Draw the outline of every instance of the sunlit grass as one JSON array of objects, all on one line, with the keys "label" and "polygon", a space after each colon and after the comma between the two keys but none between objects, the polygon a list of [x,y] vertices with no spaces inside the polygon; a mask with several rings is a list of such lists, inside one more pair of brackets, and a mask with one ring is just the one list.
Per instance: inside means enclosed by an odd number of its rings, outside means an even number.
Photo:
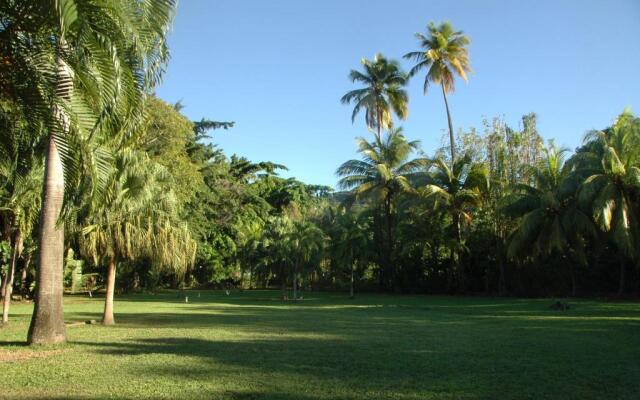
[{"label": "sunlit grass", "polygon": [[[34,349],[23,346],[32,306],[16,304],[12,324],[0,330],[0,355],[5,377],[0,398],[52,398],[279,399],[637,399],[640,392],[640,303],[573,302],[569,311],[550,311],[551,300],[362,295],[351,301],[343,294],[306,293],[303,302],[281,302],[278,291],[232,292],[188,292],[189,302],[185,304],[183,292],[117,297],[115,327],[68,326],[69,343],[61,348]],[[100,298],[68,297],[64,305],[68,322],[100,318],[102,303]]]}]

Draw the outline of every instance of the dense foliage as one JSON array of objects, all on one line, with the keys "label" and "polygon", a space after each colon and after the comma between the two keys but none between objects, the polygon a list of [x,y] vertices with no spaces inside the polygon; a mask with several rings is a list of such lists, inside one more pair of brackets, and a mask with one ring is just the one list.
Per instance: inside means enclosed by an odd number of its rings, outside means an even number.
[{"label": "dense foliage", "polygon": [[[429,25],[427,35],[417,34],[422,49],[405,55],[417,64],[406,74],[398,62],[380,55],[362,62],[363,72],[353,70],[348,77],[363,87],[347,92],[341,102],[353,105],[352,120],[363,110],[367,128],[374,133],[372,139],[358,138],[359,159],[347,161],[337,168],[339,191],[278,176],[287,167],[268,161],[255,162],[237,155],[227,156],[212,143],[212,130],[233,128],[234,123],[208,120],[193,122],[181,114],[182,104],[170,105],[150,95],[167,59],[165,34],[175,6],[172,1],[82,1],[27,2],[14,0],[0,5],[0,255],[5,323],[14,287],[22,296],[32,296],[44,287],[62,287],[63,278],[69,291],[106,291],[104,324],[113,323],[113,292],[171,287],[279,287],[284,298],[300,299],[306,289],[350,290],[351,296],[359,289],[428,293],[490,293],[518,295],[588,295],[637,292],[640,237],[640,119],[625,110],[610,127],[589,134],[574,153],[543,140],[537,130],[535,113],[523,116],[521,129],[513,129],[499,119],[484,122],[483,131],[454,132],[446,94],[452,94],[456,75],[466,80],[471,67],[466,48],[470,39],[447,23]],[[425,70],[424,86],[441,85],[449,128],[449,144],[428,157],[393,121],[409,117],[409,96],[405,88],[411,77]],[[64,330],[51,321],[39,322],[39,318],[62,320],[60,295],[44,291],[39,295],[33,325],[33,342],[63,342]]]}]

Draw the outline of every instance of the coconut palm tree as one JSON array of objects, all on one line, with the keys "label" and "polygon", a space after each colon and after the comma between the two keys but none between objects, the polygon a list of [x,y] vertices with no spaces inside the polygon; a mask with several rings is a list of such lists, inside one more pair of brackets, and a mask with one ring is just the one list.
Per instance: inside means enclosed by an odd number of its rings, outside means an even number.
[{"label": "coconut palm tree", "polygon": [[[569,149],[556,147],[552,142],[544,151],[544,156],[538,165],[532,167],[530,173],[533,178],[533,183],[516,185],[513,193],[504,199],[501,211],[509,217],[520,219],[518,225],[510,237],[507,253],[509,258],[520,259],[530,256],[536,257],[556,253],[562,255],[569,253],[573,259],[569,266],[576,262],[586,266],[585,239],[596,237],[596,232],[589,216],[580,209],[575,198],[575,194],[581,182],[579,176],[572,173],[569,163],[565,163],[566,155]],[[576,296],[577,288],[574,269],[570,270],[572,281],[572,295]]]},{"label": "coconut palm tree", "polygon": [[407,76],[401,69],[398,62],[394,60],[389,60],[379,53],[371,60],[363,58],[361,61],[364,71],[351,70],[349,76],[352,82],[364,85],[362,88],[350,91],[340,99],[343,104],[355,103],[352,115],[352,123],[363,108],[365,111],[365,123],[370,130],[375,131],[379,141],[383,131],[393,128],[392,111],[399,119],[404,120],[408,115],[408,96],[404,88],[407,83]]},{"label": "coconut palm tree", "polygon": [[416,33],[416,37],[420,42],[421,50],[407,53],[403,58],[412,60],[417,63],[408,71],[410,78],[423,70],[427,70],[423,87],[425,95],[430,84],[433,83],[441,86],[446,109],[450,140],[451,166],[455,161],[455,143],[452,120],[447,98],[447,93],[453,92],[455,88],[455,74],[467,81],[467,73],[471,72],[467,46],[470,42],[469,38],[460,31],[456,31],[448,21],[437,25],[431,21],[427,27],[427,34]]},{"label": "coconut palm tree", "polygon": [[450,245],[450,268],[448,278],[448,285],[450,289],[453,276],[457,274],[459,289],[464,289],[464,273],[459,264],[459,258],[465,247],[463,232],[465,228],[471,221],[474,208],[480,205],[484,194],[489,188],[488,173],[483,164],[472,164],[470,156],[466,155],[456,160],[452,169],[441,157],[433,160],[428,172],[424,175],[425,183],[420,186],[418,193],[434,211],[448,215],[450,219],[451,240]]},{"label": "coconut palm tree", "polygon": [[395,200],[399,194],[412,191],[410,177],[424,167],[426,161],[421,158],[409,160],[410,155],[419,148],[419,141],[407,141],[400,127],[389,132],[385,138],[376,137],[375,141],[369,142],[363,138],[358,138],[358,152],[362,155],[362,160],[350,160],[342,164],[336,172],[341,178],[338,183],[339,187],[350,191],[350,201],[368,201],[376,207],[381,207],[384,218],[386,231],[381,261],[382,273],[381,280],[384,285],[388,285],[393,277],[391,258],[394,240],[393,235],[393,220],[395,212]]},{"label": "coconut palm tree", "polygon": [[581,173],[587,176],[579,191],[579,200],[583,206],[591,209],[594,221],[601,230],[609,234],[611,240],[621,252],[619,294],[623,294],[625,287],[625,258],[634,261],[638,260],[640,243],[640,211],[637,204],[640,199],[640,118],[635,117],[630,111],[626,110],[609,129],[589,133],[585,139],[585,145],[574,157],[574,162]]},{"label": "coconut palm tree", "polygon": [[113,169],[102,193],[88,201],[86,207],[80,211],[80,223],[82,227],[80,247],[83,254],[93,259],[96,265],[107,264],[106,294],[103,321],[104,325],[115,325],[114,313],[114,293],[118,262],[144,257],[149,259],[156,268],[172,268],[173,273],[182,275],[193,262],[195,256],[196,246],[187,228],[177,221],[178,206],[173,192],[168,186],[169,176],[166,170],[158,164],[150,160],[146,154],[125,148],[116,155]]},{"label": "coconut palm tree", "polygon": [[142,121],[140,110],[147,90],[159,80],[167,54],[165,37],[175,6],[175,0],[115,0],[99,2],[84,0],[46,2],[26,0],[16,0],[0,3],[4,31],[0,38],[0,57],[2,61],[2,99],[21,105],[28,120],[43,123],[48,131],[40,228],[36,302],[28,336],[30,344],[51,344],[65,342],[62,302],[62,272],[64,237],[64,225],[59,222],[65,196],[72,196],[79,177],[90,173],[96,177],[102,172],[106,162],[91,150],[90,142],[105,136],[120,136],[124,141]]}]

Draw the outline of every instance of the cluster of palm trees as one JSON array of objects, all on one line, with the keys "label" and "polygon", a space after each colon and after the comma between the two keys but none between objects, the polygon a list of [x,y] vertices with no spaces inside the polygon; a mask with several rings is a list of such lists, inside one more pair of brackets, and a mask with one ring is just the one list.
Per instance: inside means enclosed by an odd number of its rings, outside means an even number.
[{"label": "cluster of palm trees", "polygon": [[[64,0],[48,1],[11,0],[0,3],[0,105],[2,181],[0,212],[3,226],[2,239],[7,239],[13,248],[11,265],[3,283],[6,322],[16,262],[26,241],[37,248],[36,301],[27,340],[33,344],[52,344],[66,341],[62,302],[63,286],[63,253],[67,242],[78,241],[84,254],[109,267],[104,323],[113,323],[113,281],[117,262],[124,258],[147,256],[159,265],[182,270],[192,259],[195,246],[186,227],[175,218],[178,209],[166,174],[136,147],[137,138],[144,129],[146,95],[159,81],[168,57],[166,34],[174,14],[175,0],[116,0],[104,2],[85,0]],[[36,240],[30,234],[39,215],[40,221]]]},{"label": "cluster of palm trees", "polygon": [[421,50],[405,53],[404,58],[415,62],[408,74],[403,72],[398,62],[394,60],[389,60],[381,54],[376,54],[373,60],[362,59],[363,72],[352,70],[349,75],[352,82],[366,85],[362,88],[353,90],[344,95],[341,100],[344,104],[354,103],[352,122],[361,110],[365,109],[365,121],[368,128],[375,131],[379,139],[383,131],[393,128],[392,112],[402,121],[408,117],[408,95],[404,88],[408,83],[409,79],[422,71],[426,71],[423,88],[425,94],[432,83],[441,87],[446,109],[450,140],[451,164],[455,162],[456,150],[453,126],[447,95],[455,90],[455,79],[456,75],[467,81],[467,75],[471,70],[468,52],[469,38],[461,31],[456,31],[448,21],[438,24],[432,22],[427,25],[427,35],[416,33],[416,38],[420,41]]},{"label": "cluster of palm trees", "polygon": [[[540,156],[527,160],[520,171],[504,185],[503,171],[495,171],[496,160],[478,160],[467,154],[458,155],[447,95],[454,90],[456,75],[465,80],[471,70],[467,48],[469,38],[446,22],[439,24],[429,23],[426,35],[417,34],[422,50],[408,53],[404,57],[417,62],[407,74],[402,71],[398,62],[377,54],[373,60],[362,59],[363,71],[351,71],[349,78],[365,87],[350,91],[342,97],[342,103],[354,103],[352,121],[364,109],[366,126],[375,133],[373,141],[357,138],[361,159],[348,161],[338,168],[339,186],[349,192],[347,205],[360,202],[377,211],[373,237],[377,245],[381,284],[389,288],[394,282],[395,235],[400,207],[406,209],[418,200],[426,210],[424,217],[440,221],[446,225],[449,261],[447,288],[455,281],[458,288],[465,288],[464,268],[460,265],[460,258],[467,250],[465,243],[474,214],[490,211],[495,219],[508,218],[513,227],[510,234],[504,238],[507,258],[518,262],[556,255],[570,259],[569,265],[587,266],[587,247],[603,241],[616,247],[620,260],[620,293],[624,292],[626,264],[639,261],[637,249],[640,244],[638,199],[640,195],[639,153],[640,121],[626,110],[611,128],[589,134],[583,146],[567,161],[568,150],[551,143],[546,147],[539,146]],[[394,128],[393,114],[402,121],[408,116],[408,96],[405,88],[409,78],[425,70],[424,91],[433,83],[441,86],[446,109],[450,140],[450,160],[443,156],[410,158],[418,149],[418,143],[406,140],[400,128]],[[571,267],[572,291],[576,295],[575,268]],[[493,183],[499,188],[498,197],[490,188]]]},{"label": "cluster of palm trees", "polygon": [[617,251],[620,265],[618,293],[623,294],[625,286],[626,267],[628,263],[637,264],[640,259],[637,251],[640,241],[639,209],[640,191],[640,119],[627,110],[618,117],[613,126],[602,131],[594,131],[585,136],[585,144],[565,163],[566,149],[559,149],[554,146],[549,147],[543,164],[534,170],[534,183],[530,185],[518,185],[504,211],[522,218],[520,225],[513,236],[509,249],[510,256],[515,257],[523,252],[548,253],[556,252],[566,257],[571,257],[580,265],[587,265],[586,248],[590,245],[602,246],[601,242],[608,242],[614,245]]},{"label": "cluster of palm trees", "polygon": [[[404,57],[417,63],[407,73],[403,72],[398,62],[377,53],[373,60],[362,59],[363,72],[352,70],[349,75],[351,81],[365,85],[365,87],[350,91],[341,98],[343,104],[354,103],[352,122],[363,108],[366,126],[375,132],[374,142],[369,143],[365,138],[358,138],[358,150],[363,160],[349,160],[337,169],[337,174],[342,177],[337,186],[352,192],[352,200],[367,199],[379,203],[384,216],[385,234],[380,233],[382,249],[381,255],[382,272],[380,277],[382,285],[390,285],[394,281],[391,255],[394,251],[395,210],[397,197],[405,193],[414,193],[423,197],[436,210],[443,210],[451,216],[453,237],[458,245],[451,247],[451,261],[455,259],[462,242],[461,232],[463,223],[471,221],[467,210],[469,206],[478,202],[480,197],[480,190],[488,185],[486,172],[478,165],[473,165],[468,157],[457,159],[452,120],[446,94],[454,91],[456,74],[467,81],[467,73],[471,71],[468,53],[469,38],[461,31],[456,31],[450,23],[428,23],[426,35],[417,32],[416,37],[420,42],[421,50],[407,53]],[[419,149],[419,141],[407,141],[400,128],[394,128],[392,113],[402,120],[408,117],[408,94],[404,88],[410,79],[422,70],[426,71],[423,88],[425,95],[431,83],[441,86],[446,109],[450,140],[450,165],[441,157],[433,159],[421,158],[408,160],[412,153]],[[413,183],[421,181],[416,187]]]}]

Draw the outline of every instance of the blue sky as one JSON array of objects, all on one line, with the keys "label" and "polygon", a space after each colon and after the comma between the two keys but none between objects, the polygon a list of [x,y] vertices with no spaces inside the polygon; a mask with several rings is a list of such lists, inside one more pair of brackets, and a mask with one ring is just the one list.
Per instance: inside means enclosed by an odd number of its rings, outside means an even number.
[{"label": "blue sky", "polygon": [[[482,117],[502,116],[515,128],[524,113],[537,112],[541,135],[574,149],[586,131],[607,126],[627,106],[640,113],[640,0],[558,0],[479,1],[341,0],[304,1],[300,0],[181,0],[170,38],[172,57],[162,85],[156,91],[161,98],[172,103],[182,99],[187,117],[237,121],[234,130],[214,132],[214,141],[229,154],[236,153],[257,161],[269,160],[287,165],[291,170],[286,174],[310,183],[335,185],[335,169],[344,161],[356,157],[354,137],[369,135],[362,118],[351,124],[351,107],[340,104],[340,96],[354,87],[346,77],[350,69],[358,68],[361,57],[372,58],[377,51],[395,59],[418,47],[413,33],[424,30],[428,21],[448,20],[471,37],[470,57],[474,72],[468,84],[459,81],[450,102],[455,129],[482,128]],[[410,117],[403,125],[407,138],[420,140],[428,154],[438,147],[447,124],[442,97],[436,90],[423,97],[421,78],[415,77],[408,88]],[[405,70],[411,65],[402,60]]]}]

